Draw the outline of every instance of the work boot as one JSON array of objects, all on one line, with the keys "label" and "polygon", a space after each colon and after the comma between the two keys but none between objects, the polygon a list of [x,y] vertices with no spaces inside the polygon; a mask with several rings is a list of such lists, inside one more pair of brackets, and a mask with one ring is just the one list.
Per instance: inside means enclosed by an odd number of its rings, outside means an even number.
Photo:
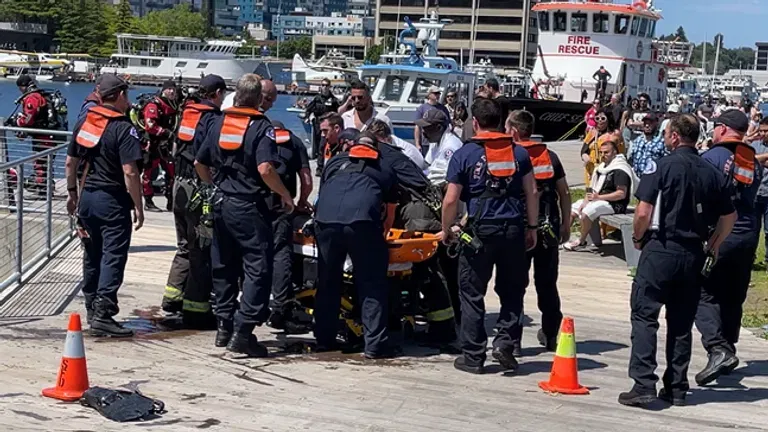
[{"label": "work boot", "polygon": [[390,346],[377,353],[373,353],[365,352],[363,355],[365,359],[369,360],[390,359],[398,357],[403,355],[402,349],[398,346],[394,347]]},{"label": "work boot", "polygon": [[621,393],[618,398],[618,402],[623,405],[627,406],[640,407],[647,405],[653,402],[657,399],[655,390],[651,393],[640,392],[633,388],[631,391]]},{"label": "work boot", "polygon": [[454,368],[461,371],[470,373],[475,374],[484,374],[485,372],[484,366],[482,364],[478,365],[470,365],[466,363],[466,358],[462,355],[455,359],[454,364]]},{"label": "work boot", "polygon": [[544,346],[546,350],[552,352],[556,351],[557,347],[557,337],[549,337],[544,333],[543,329],[539,329],[537,336],[538,341],[540,345]]},{"label": "work boot", "polygon": [[739,364],[739,359],[732,353],[726,349],[719,347],[715,348],[709,353],[707,366],[694,377],[699,386],[703,386],[712,382],[725,373],[734,369]]},{"label": "work boot", "polygon": [[162,212],[162,210],[155,205],[152,197],[145,197],[145,210],[151,212]]},{"label": "work boot", "polygon": [[662,388],[659,392],[658,397],[661,400],[675,406],[685,406],[686,392],[682,391],[670,391],[666,388]]},{"label": "work boot", "polygon": [[226,347],[228,351],[238,354],[243,354],[248,357],[257,358],[264,358],[268,356],[268,350],[264,345],[259,343],[257,337],[251,333],[247,334],[241,333],[234,333]]},{"label": "work boot", "polygon": [[517,361],[511,350],[506,351],[498,347],[494,347],[492,351],[492,357],[499,362],[502,367],[511,371],[515,371],[519,366]]},{"label": "work boot", "polygon": [[271,315],[269,319],[268,324],[271,328],[284,331],[287,334],[306,334],[311,330],[310,326],[300,322],[293,317],[292,310],[289,309],[285,310],[275,310]]},{"label": "work boot", "polygon": [[167,199],[166,207],[166,211],[171,212],[173,211],[173,200],[171,195],[166,195],[166,201]]},{"label": "work boot", "polygon": [[232,337],[233,329],[233,321],[219,318],[217,321],[217,331],[215,339],[215,347],[226,347],[229,343]]},{"label": "work boot", "polygon": [[103,297],[98,297],[94,302],[94,313],[92,321],[90,325],[91,333],[96,336],[102,336],[119,338],[132,337],[135,333],[130,329],[124,328],[121,324],[114,320],[113,316],[117,314],[119,310],[116,304],[110,300]]},{"label": "work boot", "polygon": [[522,354],[521,341],[513,341],[512,346],[512,355],[517,358],[522,356]]},{"label": "work boot", "polygon": [[170,314],[174,314],[182,312],[183,302],[178,300],[171,300],[165,297],[164,297],[161,304],[161,307],[163,311]]},{"label": "work boot", "polygon": [[88,325],[90,326],[93,320],[94,314],[94,305],[93,307],[94,300],[91,296],[91,298],[86,297],[85,299],[86,319]]},{"label": "work boot", "polygon": [[216,318],[210,311],[205,313],[185,311],[182,311],[182,325],[184,329],[203,330],[214,330],[218,329]]}]

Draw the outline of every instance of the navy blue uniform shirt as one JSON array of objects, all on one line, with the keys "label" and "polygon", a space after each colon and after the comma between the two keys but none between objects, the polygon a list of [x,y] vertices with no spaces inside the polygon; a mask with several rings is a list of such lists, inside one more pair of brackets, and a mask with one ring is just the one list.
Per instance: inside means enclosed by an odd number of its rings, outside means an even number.
[{"label": "navy blue uniform shirt", "polygon": [[387,161],[394,171],[397,177],[397,183],[405,187],[418,191],[422,191],[430,186],[429,180],[424,173],[401,149],[385,143],[379,145],[380,156]]},{"label": "navy blue uniform shirt", "polygon": [[740,184],[733,178],[732,171],[734,167],[734,154],[731,149],[736,147],[724,143],[715,146],[709,150],[702,154],[702,158],[714,165],[717,170],[723,173],[731,184],[735,191],[734,206],[737,212],[738,217],[732,231],[732,235],[750,234],[758,236],[758,216],[755,210],[755,200],[762,178],[763,173],[760,164],[755,160],[755,169],[753,183],[749,186]]},{"label": "navy blue uniform shirt", "polygon": [[[263,117],[253,120],[247,130],[241,147],[236,150],[224,150],[219,147],[219,139],[225,115],[221,115],[214,120],[202,146],[196,157],[197,161],[216,170],[213,179],[214,183],[224,195],[236,197],[249,201],[253,201],[268,197],[268,189],[258,171],[258,166],[263,163],[275,163],[279,161],[277,153],[277,145],[275,141],[275,133],[270,121]],[[234,167],[227,165],[231,159],[247,172],[242,172]]]},{"label": "navy blue uniform shirt", "polygon": [[525,215],[525,202],[522,178],[532,172],[532,164],[527,151],[522,145],[515,145],[514,154],[518,167],[507,188],[506,197],[487,199],[482,208],[478,210],[478,198],[486,189],[487,174],[485,151],[483,146],[474,142],[469,142],[455,152],[449,163],[446,179],[449,183],[459,184],[463,187],[460,199],[468,204],[468,214],[477,220],[495,221],[504,220],[513,220],[522,225]]},{"label": "navy blue uniform shirt", "polygon": [[[123,165],[142,160],[141,147],[138,133],[128,117],[124,116],[119,118],[111,119],[107,125],[97,146],[88,150],[77,144],[75,138],[86,119],[85,117],[76,123],[71,140],[68,147],[67,155],[71,157],[78,157],[90,162],[89,172],[86,177],[84,189],[89,190],[103,190],[114,193],[124,198],[128,196],[127,187],[124,180]],[[109,106],[104,107],[117,111]]]},{"label": "navy blue uniform shirt", "polygon": [[[292,197],[295,197],[297,193],[297,175],[301,169],[310,167],[307,150],[301,139],[290,132],[291,139],[287,142],[277,145],[277,157],[278,163],[276,169],[284,185],[285,185]],[[279,196],[276,203],[280,204]]]},{"label": "navy blue uniform shirt", "polygon": [[732,191],[723,175],[711,164],[700,157],[694,147],[679,147],[670,154],[658,160],[655,168],[647,169],[642,178],[635,195],[641,201],[655,205],[658,193],[661,192],[661,202],[659,230],[651,232],[651,238],[670,241],[699,248],[707,238],[707,228],[715,225],[720,217],[733,212]]},{"label": "navy blue uniform shirt", "polygon": [[365,160],[365,166],[361,172],[353,172],[343,171],[343,167],[356,160],[351,159],[348,152],[343,152],[333,157],[326,163],[316,205],[315,220],[322,223],[333,223],[348,224],[356,222],[382,222],[382,208],[385,202],[394,202],[393,194],[397,181],[397,177],[387,158],[381,157],[375,160]]}]

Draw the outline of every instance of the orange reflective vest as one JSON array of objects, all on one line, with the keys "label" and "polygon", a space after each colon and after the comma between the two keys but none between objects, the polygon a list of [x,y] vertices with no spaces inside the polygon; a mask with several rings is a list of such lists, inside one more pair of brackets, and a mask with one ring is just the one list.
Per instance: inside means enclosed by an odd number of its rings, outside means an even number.
[{"label": "orange reflective vest", "polygon": [[361,159],[366,159],[373,160],[378,159],[379,155],[378,150],[372,147],[362,144],[352,145],[349,150],[349,154],[350,158]]},{"label": "orange reflective vest", "polygon": [[257,110],[252,108],[236,107],[232,107],[224,110],[224,118],[218,142],[220,148],[224,150],[237,150],[242,147],[243,141],[248,128],[253,120],[259,118],[263,118],[263,114]]},{"label": "orange reflective vest", "polygon": [[733,175],[735,180],[747,186],[752,184],[754,180],[755,164],[755,156],[756,152],[754,148],[744,143],[738,143],[735,148],[734,153],[734,164],[732,170]]},{"label": "orange reflective vest", "polygon": [[554,169],[549,151],[548,150],[546,144],[534,141],[522,141],[517,144],[522,145],[528,152],[532,163],[534,176],[536,180],[548,180],[554,178]]},{"label": "orange reflective vest", "polygon": [[103,106],[94,106],[89,109],[85,121],[82,125],[76,137],[77,144],[88,149],[93,148],[97,146],[110,120],[126,116],[125,115]]},{"label": "orange reflective vest", "polygon": [[177,136],[180,141],[190,142],[194,139],[196,128],[200,120],[203,113],[215,110],[215,108],[208,105],[195,103],[186,106],[183,112]]},{"label": "orange reflective vest", "polygon": [[290,131],[283,129],[279,128],[275,128],[275,140],[278,145],[285,144],[289,142],[290,142],[291,138]]},{"label": "orange reflective vest", "polygon": [[493,176],[503,178],[512,176],[516,173],[517,167],[517,162],[514,155],[514,144],[512,136],[497,132],[484,132],[473,137],[472,140],[483,146],[485,151],[487,166],[487,171]]}]

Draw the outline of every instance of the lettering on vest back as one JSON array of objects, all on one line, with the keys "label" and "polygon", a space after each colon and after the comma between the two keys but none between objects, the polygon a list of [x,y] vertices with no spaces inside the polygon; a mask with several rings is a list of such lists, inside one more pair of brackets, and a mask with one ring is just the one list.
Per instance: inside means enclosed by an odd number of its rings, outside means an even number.
[{"label": "lettering on vest back", "polygon": [[105,107],[99,106],[94,106],[89,109],[85,121],[82,125],[76,137],[77,144],[85,148],[93,148],[97,146],[110,120],[121,117],[124,115],[114,111]]}]

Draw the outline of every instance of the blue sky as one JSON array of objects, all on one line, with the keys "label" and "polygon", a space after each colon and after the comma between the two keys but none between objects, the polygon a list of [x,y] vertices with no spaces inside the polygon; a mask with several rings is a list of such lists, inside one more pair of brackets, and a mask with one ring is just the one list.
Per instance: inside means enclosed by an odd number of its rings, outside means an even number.
[{"label": "blue sky", "polygon": [[724,33],[724,45],[729,48],[735,48],[741,46],[754,47],[755,42],[768,42],[768,32],[765,27],[768,22],[768,0],[655,0],[654,6],[662,10],[663,19],[657,29],[657,34],[668,34],[674,32],[679,25],[683,26],[689,39],[693,42],[700,43],[705,39],[712,42],[716,33]]}]

